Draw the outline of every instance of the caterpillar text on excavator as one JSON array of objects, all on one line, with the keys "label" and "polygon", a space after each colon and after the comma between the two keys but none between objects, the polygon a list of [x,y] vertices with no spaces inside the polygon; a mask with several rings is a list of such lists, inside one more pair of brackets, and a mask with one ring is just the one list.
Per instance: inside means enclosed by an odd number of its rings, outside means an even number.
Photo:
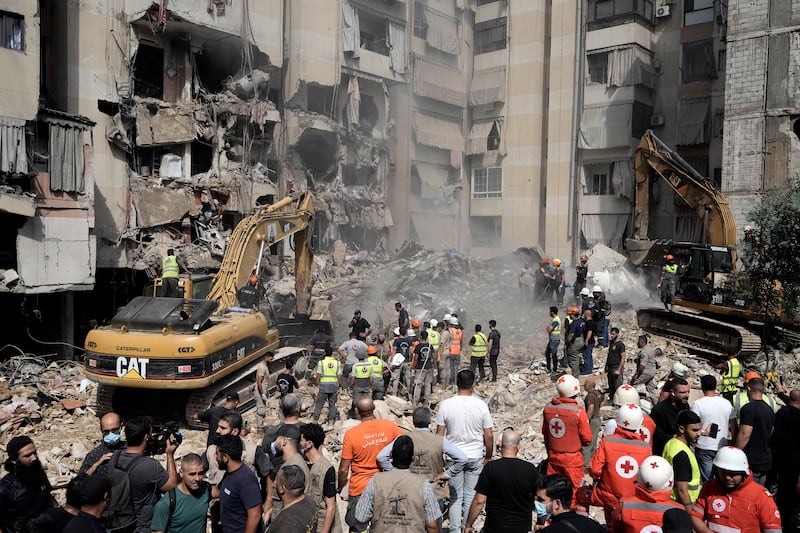
[{"label": "caterpillar text on excavator", "polygon": [[[676,266],[674,304],[683,309],[641,309],[636,312],[639,326],[646,331],[666,337],[695,351],[714,357],[722,357],[735,352],[743,359],[759,351],[763,338],[772,341],[775,333],[784,341],[795,345],[800,338],[800,326],[790,315],[781,316],[778,331],[767,331],[752,304],[747,273],[737,268],[737,238],[734,217],[727,199],[708,178],[702,176],[649,129],[642,137],[635,154],[635,214],[632,238],[625,241],[632,264],[644,267],[662,267],[666,256],[672,255]],[[665,206],[673,211],[666,214]]]},{"label": "caterpillar text on excavator", "polygon": [[313,255],[310,241],[312,224],[315,212],[311,195],[307,193],[296,199],[285,198],[245,218],[235,227],[209,294],[206,299],[139,296],[119,310],[108,325],[92,330],[86,337],[84,363],[86,376],[99,383],[97,407],[100,414],[113,409],[119,412],[155,412],[192,421],[192,413],[206,409],[230,392],[237,391],[245,407],[253,400],[254,366],[268,352],[276,353],[271,372],[282,370],[288,357],[299,361],[294,368],[299,372],[305,371],[303,348],[281,347],[278,328],[260,310],[237,306],[236,291],[246,284],[252,275],[260,276],[267,266],[262,264],[265,250],[287,238],[293,239],[296,300],[295,317],[310,327],[330,327],[327,302],[311,299]]}]

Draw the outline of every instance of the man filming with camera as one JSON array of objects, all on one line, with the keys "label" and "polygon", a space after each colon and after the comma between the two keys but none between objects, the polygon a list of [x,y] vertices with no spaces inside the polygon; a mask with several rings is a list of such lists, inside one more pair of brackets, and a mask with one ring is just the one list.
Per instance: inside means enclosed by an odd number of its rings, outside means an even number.
[{"label": "man filming with camera", "polygon": [[[180,443],[180,434],[171,433],[162,439],[153,434],[152,418],[145,416],[132,419],[126,422],[124,431],[128,447],[111,460],[111,467],[124,470],[128,475],[136,520],[135,533],[150,532],[154,508],[161,495],[176,486],[180,482],[174,455]],[[147,455],[159,453],[166,453],[166,471],[159,461]],[[159,444],[165,445],[165,449],[159,450]]]}]

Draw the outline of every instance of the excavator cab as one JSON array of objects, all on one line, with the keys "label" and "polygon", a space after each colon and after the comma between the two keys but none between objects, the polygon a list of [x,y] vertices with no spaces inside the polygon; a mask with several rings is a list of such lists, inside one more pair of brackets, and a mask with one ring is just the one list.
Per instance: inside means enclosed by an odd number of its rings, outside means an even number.
[{"label": "excavator cab", "polygon": [[[181,298],[196,299],[205,299],[208,295],[214,282],[214,277],[207,274],[181,274],[178,281],[178,290],[182,291]],[[161,297],[161,288],[164,280],[159,276],[154,279],[152,284],[148,284],[145,288],[143,296]]]},{"label": "excavator cab", "polygon": [[673,245],[670,251],[679,267],[677,294],[677,299],[705,304],[722,303],[723,291],[727,284],[733,271],[733,255],[731,249],[725,246],[680,243]]}]

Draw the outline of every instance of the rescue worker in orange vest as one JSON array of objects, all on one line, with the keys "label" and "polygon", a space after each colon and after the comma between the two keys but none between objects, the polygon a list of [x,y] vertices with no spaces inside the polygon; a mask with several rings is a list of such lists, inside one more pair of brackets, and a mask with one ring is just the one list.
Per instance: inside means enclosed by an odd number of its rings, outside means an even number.
[{"label": "rescue worker in orange vest", "polygon": [[718,450],[713,462],[712,477],[703,487],[691,510],[692,523],[695,532],[702,533],[720,532],[741,533],[759,532],[764,533],[780,533],[782,529],[780,513],[774,500],[766,490],[752,479],[747,458],[743,451],[733,446],[727,446]]},{"label": "rescue worker in orange vest", "polygon": [[664,513],[673,509],[678,509],[683,513],[687,513],[682,505],[671,499],[673,484],[673,471],[670,463],[660,456],[649,456],[641,462],[635,486],[635,495],[622,497],[612,512],[613,524],[609,530],[615,533],[635,533],[660,531],[664,518]]},{"label": "rescue worker in orange vest", "polygon": [[553,398],[551,402],[545,406],[543,413],[543,424],[542,431],[548,456],[547,474],[554,474],[559,473],[567,476],[573,484],[573,492],[572,509],[576,506],[575,493],[583,480],[584,468],[584,460],[581,447],[590,445],[593,437],[587,414],[583,407],[579,405],[576,398],[580,392],[580,384],[577,378],[571,375],[565,374],[558,379],[556,386],[559,396]]},{"label": "rescue worker in orange vest", "polygon": [[[600,442],[590,464],[590,475],[595,481],[594,489],[590,492],[589,505],[603,507],[607,524],[611,525],[613,520],[612,511],[621,497],[632,496],[636,493],[634,479],[643,460],[651,454],[651,446],[643,441],[643,437],[639,431],[643,420],[643,411],[638,405],[632,403],[621,406],[616,417],[617,428],[614,434],[603,438]],[[581,491],[577,494],[580,501],[585,491]]]},{"label": "rescue worker in orange vest", "polygon": [[463,331],[460,325],[457,317],[452,317],[448,320],[450,325],[448,329],[450,337],[448,361],[449,365],[449,374],[448,385],[456,385],[456,378],[460,364],[460,358],[463,335]]},{"label": "rescue worker in orange vest", "polygon": [[[625,384],[616,389],[613,399],[613,404],[618,407],[628,404],[635,404],[640,407],[640,397],[638,391],[631,385]],[[652,436],[655,431],[655,421],[648,415],[643,412],[643,420],[642,425],[639,431],[642,434],[644,442],[648,443],[652,448]],[[613,435],[617,427],[616,419],[611,419],[606,424],[604,430],[604,436]]]}]

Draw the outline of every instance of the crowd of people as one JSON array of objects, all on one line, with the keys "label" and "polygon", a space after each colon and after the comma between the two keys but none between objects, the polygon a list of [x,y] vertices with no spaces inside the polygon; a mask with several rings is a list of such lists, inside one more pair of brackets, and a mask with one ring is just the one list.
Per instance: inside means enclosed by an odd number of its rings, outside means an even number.
[{"label": "crowd of people", "polygon": [[[676,362],[659,388],[657,354],[645,335],[639,337],[630,382],[623,382],[628,354],[617,327],[610,327],[610,307],[600,287],[576,291],[581,300],[562,322],[557,306],[549,307],[545,356],[557,394],[541,408],[546,460],[537,465],[518,457],[530,437],[508,426],[497,435],[487,403],[474,393],[481,382],[497,380],[501,338],[495,319],[488,321],[488,332],[478,323],[467,336],[456,313],[420,322],[397,302],[398,321],[392,335],[377,334],[360,312],[354,313],[348,340],[336,347],[324,331],[315,332],[308,347],[312,363],[306,384],[316,402],[306,413],[291,361],[276,378],[280,422],[267,427],[271,353],[256,368],[257,425],[253,436],[238,409],[239,395],[230,392],[223,403],[195,416],[209,425],[206,448],[176,457],[180,433],[160,434],[148,416],[123,421],[115,412],[100,418],[99,445],[87,454],[77,476],[67,485],[65,503],[58,505],[31,438],[19,435],[7,443],[6,476],[0,479],[0,532],[205,532],[207,528],[224,533],[376,531],[472,532],[483,515],[483,532],[587,532],[790,531],[798,528],[800,464],[792,449],[800,427],[800,391],[778,390],[783,407],[766,394],[763,377],[745,369],[733,354],[721,366],[721,395],[713,374],[701,376],[703,396],[690,404],[689,368]],[[404,396],[413,403],[412,430],[405,431],[392,421],[377,418],[375,402],[388,393]],[[322,453],[331,426],[342,415],[359,421],[344,433],[338,466]],[[607,388],[602,391],[592,373],[595,347],[605,347]],[[617,414],[601,428],[600,408],[606,393]],[[454,387],[455,392],[431,409],[432,387]],[[348,413],[339,413],[337,403],[340,392],[350,397]],[[327,423],[318,423],[327,406]]]}]

